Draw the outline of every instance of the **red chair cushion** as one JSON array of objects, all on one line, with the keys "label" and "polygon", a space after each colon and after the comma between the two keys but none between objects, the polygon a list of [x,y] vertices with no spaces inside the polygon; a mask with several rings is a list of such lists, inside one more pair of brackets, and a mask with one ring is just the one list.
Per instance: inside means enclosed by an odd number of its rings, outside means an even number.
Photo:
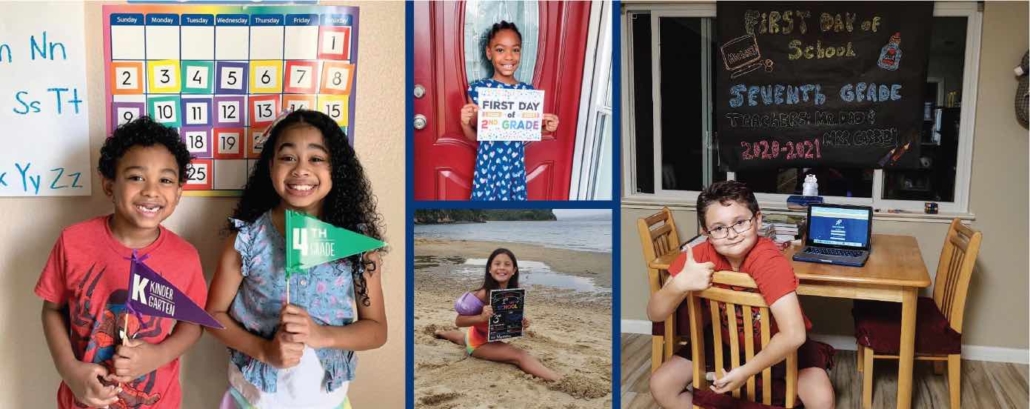
[{"label": "red chair cushion", "polygon": [[[723,394],[715,393],[709,390],[694,390],[692,404],[707,409],[772,409],[770,408],[782,409],[784,406],[764,405],[765,404],[734,398],[731,393]],[[774,391],[773,402],[783,402],[783,385],[779,388],[776,387],[774,379]],[[775,396],[778,388],[779,390],[779,399]],[[796,406],[801,406],[798,401]]]},{"label": "red chair cushion", "polygon": [[[855,322],[855,334],[858,343],[872,349],[879,354],[898,354],[900,349],[901,319],[901,303],[855,300],[852,312]],[[961,353],[961,334],[953,330],[947,320],[937,307],[932,298],[920,297],[917,304],[915,347],[915,353],[944,355]]]},{"label": "red chair cushion", "polygon": [[[677,335],[683,337],[689,337],[690,329],[689,313],[686,302],[682,302],[675,312]],[[652,336],[664,336],[664,322],[652,322]]]},{"label": "red chair cushion", "polygon": [[[732,408],[779,408],[785,406],[786,388],[786,366],[784,361],[772,367],[771,379],[772,393],[771,398],[772,406],[747,401],[743,399],[732,398],[732,394],[717,394],[708,390],[698,390],[694,392],[693,404],[701,407],[713,409]],[[835,352],[832,346],[809,338],[798,350],[798,371],[812,367],[823,368],[828,370],[832,369]],[[714,367],[714,351],[706,347],[706,372],[712,372]],[[756,392],[758,396],[762,396],[763,385],[759,374],[756,378]],[[725,361],[730,361],[730,352],[724,348]],[[797,398],[795,407],[803,407],[802,403]],[[711,342],[710,336],[711,332],[706,331],[707,342]],[[746,391],[746,385],[741,390],[742,396]],[[683,356],[689,359],[689,355]]]}]

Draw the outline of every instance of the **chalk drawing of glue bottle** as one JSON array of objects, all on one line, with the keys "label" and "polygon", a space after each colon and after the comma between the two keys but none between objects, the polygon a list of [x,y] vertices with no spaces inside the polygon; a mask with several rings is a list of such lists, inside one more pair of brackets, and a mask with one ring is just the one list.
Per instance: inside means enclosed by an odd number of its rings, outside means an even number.
[{"label": "chalk drawing of glue bottle", "polygon": [[890,39],[888,43],[881,50],[878,62],[878,66],[886,70],[894,71],[898,69],[902,55],[902,51],[900,48],[900,32],[896,32]]}]

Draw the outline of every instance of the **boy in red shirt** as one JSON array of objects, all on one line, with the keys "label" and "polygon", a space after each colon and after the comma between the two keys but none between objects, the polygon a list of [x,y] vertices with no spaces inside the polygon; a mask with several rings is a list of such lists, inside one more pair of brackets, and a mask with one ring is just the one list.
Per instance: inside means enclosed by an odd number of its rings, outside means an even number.
[{"label": "boy in red shirt", "polygon": [[[57,394],[57,407],[62,408],[180,408],[179,358],[201,335],[201,327],[190,323],[132,314],[127,309],[130,260],[133,253],[199,305],[205,305],[207,289],[196,248],[160,225],[174,210],[180,198],[190,156],[178,133],[152,121],[149,117],[143,117],[118,128],[102,147],[99,167],[104,191],[115,207],[113,214],[84,221],[66,228],[56,242],[34,290],[43,300],[42,319],[45,336],[56,368],[63,379]],[[122,342],[121,331],[129,338]]]},{"label": "boy in red shirt", "polygon": [[[724,393],[737,389],[751,376],[781,361],[792,351],[798,350],[798,396],[806,408],[833,408],[835,404],[832,386],[827,371],[832,365],[833,347],[805,338],[811,324],[802,312],[796,293],[798,281],[789,262],[770,239],[757,236],[762,217],[756,198],[747,186],[737,181],[711,183],[698,197],[697,209],[707,241],[687,250],[668,270],[674,277],[649,300],[647,314],[652,321],[663,321],[684,301],[688,292],[704,290],[710,286],[713,271],[731,270],[747,273],[754,279],[773,316],[772,337],[766,347],[745,364],[724,374],[718,370],[712,388],[713,392]],[[692,393],[684,389],[692,383],[693,371],[689,348],[682,348],[651,375],[650,390],[657,403],[666,408],[691,408]],[[757,327],[761,324],[756,319],[753,324]]]}]

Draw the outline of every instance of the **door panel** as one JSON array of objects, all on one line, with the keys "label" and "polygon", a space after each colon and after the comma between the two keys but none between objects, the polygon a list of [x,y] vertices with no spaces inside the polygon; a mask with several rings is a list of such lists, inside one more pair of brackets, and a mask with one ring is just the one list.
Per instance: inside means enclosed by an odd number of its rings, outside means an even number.
[{"label": "door panel", "polygon": [[527,170],[527,194],[529,198],[538,197],[550,197],[554,190],[554,162],[544,162],[538,164],[533,168]]},{"label": "door panel", "polygon": [[462,177],[460,174],[449,168],[441,168],[436,171],[437,175],[436,182],[436,197],[446,198],[449,197],[469,197],[471,193],[471,187],[468,183],[470,179]]}]

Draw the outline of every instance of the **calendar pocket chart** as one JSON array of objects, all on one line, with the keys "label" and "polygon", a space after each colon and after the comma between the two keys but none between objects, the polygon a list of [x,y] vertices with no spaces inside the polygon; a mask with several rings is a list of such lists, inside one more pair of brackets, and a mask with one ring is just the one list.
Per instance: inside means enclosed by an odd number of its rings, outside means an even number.
[{"label": "calendar pocket chart", "polygon": [[105,87],[107,128],[109,136],[116,127],[144,115],[177,130],[193,159],[183,188],[193,195],[239,195],[261,153],[269,125],[285,110],[309,109],[324,112],[340,125],[353,145],[355,91],[358,49],[358,8],[337,6],[137,5],[104,6]]}]

